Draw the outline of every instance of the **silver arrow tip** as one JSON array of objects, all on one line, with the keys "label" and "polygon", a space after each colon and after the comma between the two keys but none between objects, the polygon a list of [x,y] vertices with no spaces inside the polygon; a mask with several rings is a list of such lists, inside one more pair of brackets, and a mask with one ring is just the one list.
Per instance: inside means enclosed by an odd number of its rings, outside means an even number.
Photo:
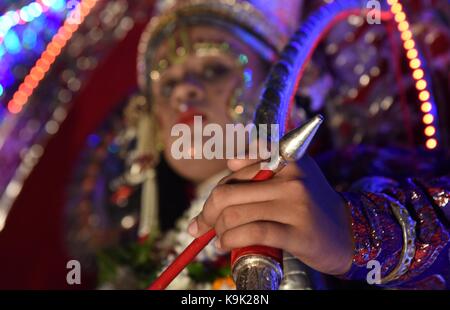
[{"label": "silver arrow tip", "polygon": [[303,125],[291,131],[281,138],[280,143],[280,154],[285,160],[294,161],[298,160],[303,156],[324,119],[322,115],[318,114],[308,121]]}]

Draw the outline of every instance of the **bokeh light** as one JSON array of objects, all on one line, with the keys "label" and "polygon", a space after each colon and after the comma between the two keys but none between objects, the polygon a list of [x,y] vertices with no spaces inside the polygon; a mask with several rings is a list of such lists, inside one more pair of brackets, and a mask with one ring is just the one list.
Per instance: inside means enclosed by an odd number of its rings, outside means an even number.
[{"label": "bokeh light", "polygon": [[420,109],[424,114],[422,118],[423,124],[428,125],[424,130],[425,137],[433,137],[426,140],[426,148],[431,149],[436,148],[438,144],[436,138],[433,138],[436,134],[436,126],[433,125],[435,118],[431,112],[434,110],[431,96],[431,92],[427,88],[428,84],[425,78],[425,73],[422,67],[422,62],[419,58],[419,52],[412,34],[406,15],[403,10],[403,7],[398,0],[387,0],[391,11],[394,15],[394,19],[397,24],[397,27],[400,32],[400,36],[403,42],[403,46],[405,50],[407,59],[409,60],[409,66],[412,71],[412,76],[415,81],[415,86],[418,92],[418,98],[421,103]]},{"label": "bokeh light", "polygon": [[[57,31],[36,62],[16,91],[7,105],[9,112],[14,114],[19,113],[27,102],[33,91],[45,77],[49,69],[79,26],[78,24],[73,24],[72,21],[66,20],[62,26]],[[81,23],[96,3],[98,0],[85,0],[79,3],[81,12],[80,21]],[[49,7],[54,7],[59,8],[61,1],[51,1],[47,0],[45,4]],[[27,14],[37,15],[39,10],[35,6],[26,10]],[[61,2],[65,5],[64,1]]]}]

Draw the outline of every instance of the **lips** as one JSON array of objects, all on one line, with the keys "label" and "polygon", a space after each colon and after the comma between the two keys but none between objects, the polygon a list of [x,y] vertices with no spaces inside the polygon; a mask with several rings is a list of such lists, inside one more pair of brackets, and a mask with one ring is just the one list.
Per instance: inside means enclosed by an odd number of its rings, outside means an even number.
[{"label": "lips", "polygon": [[191,108],[186,111],[180,114],[179,118],[177,119],[177,123],[186,124],[186,125],[190,125],[194,123],[194,117],[197,116],[201,116],[203,119],[204,122],[206,119],[206,115],[203,113],[195,109]]}]

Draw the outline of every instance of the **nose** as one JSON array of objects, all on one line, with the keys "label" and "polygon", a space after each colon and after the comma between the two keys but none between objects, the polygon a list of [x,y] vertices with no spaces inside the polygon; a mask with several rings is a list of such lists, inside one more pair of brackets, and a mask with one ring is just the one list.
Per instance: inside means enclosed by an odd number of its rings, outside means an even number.
[{"label": "nose", "polygon": [[172,99],[172,103],[173,107],[179,110],[185,109],[186,105],[190,105],[202,102],[204,99],[205,94],[201,86],[191,82],[187,81],[178,85],[177,85],[174,91]]}]

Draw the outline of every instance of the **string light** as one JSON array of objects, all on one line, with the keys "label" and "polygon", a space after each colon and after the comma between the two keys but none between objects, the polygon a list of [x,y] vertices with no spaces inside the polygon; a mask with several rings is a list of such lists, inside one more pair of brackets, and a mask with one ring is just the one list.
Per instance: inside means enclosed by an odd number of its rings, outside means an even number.
[{"label": "string light", "polygon": [[404,42],[404,48],[407,50],[413,49],[415,46],[415,42],[411,39]]},{"label": "string light", "polygon": [[393,14],[397,14],[402,11],[402,5],[398,3],[397,3],[393,5],[392,4],[391,11]]},{"label": "string light", "polygon": [[431,111],[432,107],[431,103],[427,102],[423,102],[425,103],[422,103],[421,108],[422,112],[427,113]]},{"label": "string light", "polygon": [[[29,0],[27,4],[18,9],[10,10],[0,14],[0,83],[4,94],[0,94],[2,101],[0,108],[0,127],[5,119],[2,115],[10,111],[7,107],[7,103],[15,95],[14,90],[19,94],[16,98],[22,98],[21,94],[30,95],[30,87],[19,87],[19,84],[23,78],[23,71],[29,69],[40,55],[48,42],[50,35],[50,40],[66,17],[67,9],[66,0]],[[16,113],[20,112],[21,108],[17,107],[10,109]]]},{"label": "string light", "polygon": [[428,91],[424,90],[425,91],[421,91],[419,94],[419,98],[421,101],[425,101],[429,100],[430,96],[430,93]]},{"label": "string light", "polygon": [[426,124],[431,124],[434,120],[434,119],[433,115],[428,113],[429,114],[425,114],[423,117],[423,123]]},{"label": "string light", "polygon": [[411,60],[412,59],[414,59],[418,57],[418,51],[415,49],[412,49],[408,50],[407,54],[407,58]]},{"label": "string light", "polygon": [[422,79],[420,81],[419,79],[416,83],[416,89],[420,91],[425,89],[427,85],[426,81]]},{"label": "string light", "polygon": [[424,76],[424,71],[421,69],[417,69],[413,71],[413,78],[416,80],[422,79]]},{"label": "string light", "polygon": [[401,22],[400,22],[397,27],[400,32],[403,32],[408,30],[409,28],[409,23],[405,21]]},{"label": "string light", "polygon": [[82,0],[74,10],[79,10],[80,14],[79,23],[75,23],[71,20],[67,19],[59,29],[56,35],[52,39],[33,67],[7,105],[10,113],[16,114],[20,112],[32,94],[34,89],[38,86],[40,81],[44,78],[46,74],[57,57],[75,32],[94,6],[98,0]]},{"label": "string light", "polygon": [[429,137],[434,135],[436,131],[435,127],[431,126],[427,126],[425,129],[425,131],[424,131],[426,136],[430,136]]},{"label": "string light", "polygon": [[404,31],[401,35],[402,40],[405,41],[406,41],[412,38],[412,34],[411,31],[407,30],[408,31]]},{"label": "string light", "polygon": [[405,12],[404,14],[401,10],[399,13],[395,14],[395,20],[399,23],[405,21],[406,17]]},{"label": "string light", "polygon": [[397,0],[387,0],[387,2],[390,6],[390,10],[394,14],[394,18],[397,24],[406,54],[409,61],[409,66],[412,70],[412,76],[416,82],[415,85],[418,92],[418,97],[421,103],[420,109],[424,114],[422,118],[423,123],[425,126],[424,133],[427,138],[425,145],[428,149],[433,149],[437,147],[438,142],[435,136],[437,131],[434,124],[435,118],[433,114],[435,111],[433,104],[429,101],[431,97],[430,91],[427,90],[428,84],[424,78],[424,71],[422,67],[422,63],[419,57],[419,51],[415,48],[416,44],[413,38],[412,33],[401,3]]},{"label": "string light", "polygon": [[420,67],[421,63],[419,59],[417,58],[413,58],[410,62],[410,67],[413,69],[418,69]]},{"label": "string light", "polygon": [[426,147],[429,149],[435,149],[437,146],[437,140],[433,138],[429,139],[426,142]]}]

